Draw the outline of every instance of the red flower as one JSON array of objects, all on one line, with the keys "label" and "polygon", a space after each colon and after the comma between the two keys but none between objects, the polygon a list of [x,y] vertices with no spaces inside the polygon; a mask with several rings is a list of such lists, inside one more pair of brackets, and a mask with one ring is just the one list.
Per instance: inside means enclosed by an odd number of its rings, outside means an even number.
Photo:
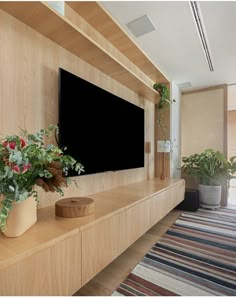
[{"label": "red flower", "polygon": [[31,164],[30,163],[28,164],[23,165],[23,169],[22,173],[24,173],[29,169],[31,168]]},{"label": "red flower", "polygon": [[20,169],[18,165],[14,165],[16,166],[12,166],[14,167],[12,168],[15,173],[20,173]]},{"label": "red flower", "polygon": [[8,141],[6,140],[5,141],[4,140],[2,144],[5,148],[8,144]]},{"label": "red flower", "polygon": [[9,145],[9,149],[10,147],[13,151],[14,150],[16,146],[16,142],[10,142]]},{"label": "red flower", "polygon": [[26,145],[26,143],[24,139],[20,139],[20,144],[21,148],[24,148]]}]

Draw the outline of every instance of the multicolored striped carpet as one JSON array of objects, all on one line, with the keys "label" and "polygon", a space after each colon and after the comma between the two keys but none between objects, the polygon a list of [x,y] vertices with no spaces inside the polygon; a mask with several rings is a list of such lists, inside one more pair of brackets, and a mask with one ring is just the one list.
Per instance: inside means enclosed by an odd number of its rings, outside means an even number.
[{"label": "multicolored striped carpet", "polygon": [[171,227],[161,239],[157,242],[119,287],[113,292],[112,296],[200,296],[236,296],[236,210],[220,208],[214,211],[200,209],[196,212],[184,212]]}]

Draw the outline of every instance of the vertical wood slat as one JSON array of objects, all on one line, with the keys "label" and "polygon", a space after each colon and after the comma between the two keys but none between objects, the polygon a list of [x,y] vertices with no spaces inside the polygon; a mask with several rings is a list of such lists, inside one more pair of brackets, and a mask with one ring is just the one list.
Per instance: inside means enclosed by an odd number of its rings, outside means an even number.
[{"label": "vertical wood slat", "polygon": [[[162,153],[158,152],[157,151],[157,142],[163,140],[169,140],[170,138],[170,106],[167,106],[164,113],[161,121],[161,125],[163,129],[161,128],[158,122],[158,118],[160,114],[156,103],[155,108],[155,176],[156,178],[160,178],[162,171]],[[169,178],[170,176],[170,153],[164,153],[165,163],[164,172],[165,170],[165,178]],[[170,85],[168,82],[167,86],[170,91]],[[164,134],[163,131],[164,128]]]}]

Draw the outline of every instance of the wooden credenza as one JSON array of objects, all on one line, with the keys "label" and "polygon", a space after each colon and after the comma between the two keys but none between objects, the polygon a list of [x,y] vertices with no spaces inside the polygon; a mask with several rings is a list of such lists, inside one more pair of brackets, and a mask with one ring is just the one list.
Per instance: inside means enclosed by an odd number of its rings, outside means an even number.
[{"label": "wooden credenza", "polygon": [[154,225],[184,199],[185,184],[183,179],[166,180],[162,181],[154,179],[116,188],[91,195],[95,202],[95,212],[87,216],[78,218],[64,218],[56,217],[54,206],[49,207],[38,210],[38,222],[24,234],[17,238],[7,238],[0,234],[0,296],[6,296],[11,295],[15,296],[64,295],[71,295],[84,285],[125,250],[135,241]]}]

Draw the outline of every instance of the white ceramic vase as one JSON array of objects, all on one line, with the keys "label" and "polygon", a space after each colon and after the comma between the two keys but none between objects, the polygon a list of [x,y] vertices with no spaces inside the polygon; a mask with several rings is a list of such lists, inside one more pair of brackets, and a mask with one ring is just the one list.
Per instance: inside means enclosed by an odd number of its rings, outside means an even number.
[{"label": "white ceramic vase", "polygon": [[200,206],[204,208],[211,209],[219,208],[221,205],[221,186],[215,186],[205,185],[199,184],[199,192]]},{"label": "white ceramic vase", "polygon": [[25,200],[21,202],[15,203],[14,201],[13,206],[13,207],[7,219],[7,221],[5,229],[3,232],[4,235],[8,237],[17,237],[21,235],[37,222],[37,203],[33,197],[30,197]]}]

